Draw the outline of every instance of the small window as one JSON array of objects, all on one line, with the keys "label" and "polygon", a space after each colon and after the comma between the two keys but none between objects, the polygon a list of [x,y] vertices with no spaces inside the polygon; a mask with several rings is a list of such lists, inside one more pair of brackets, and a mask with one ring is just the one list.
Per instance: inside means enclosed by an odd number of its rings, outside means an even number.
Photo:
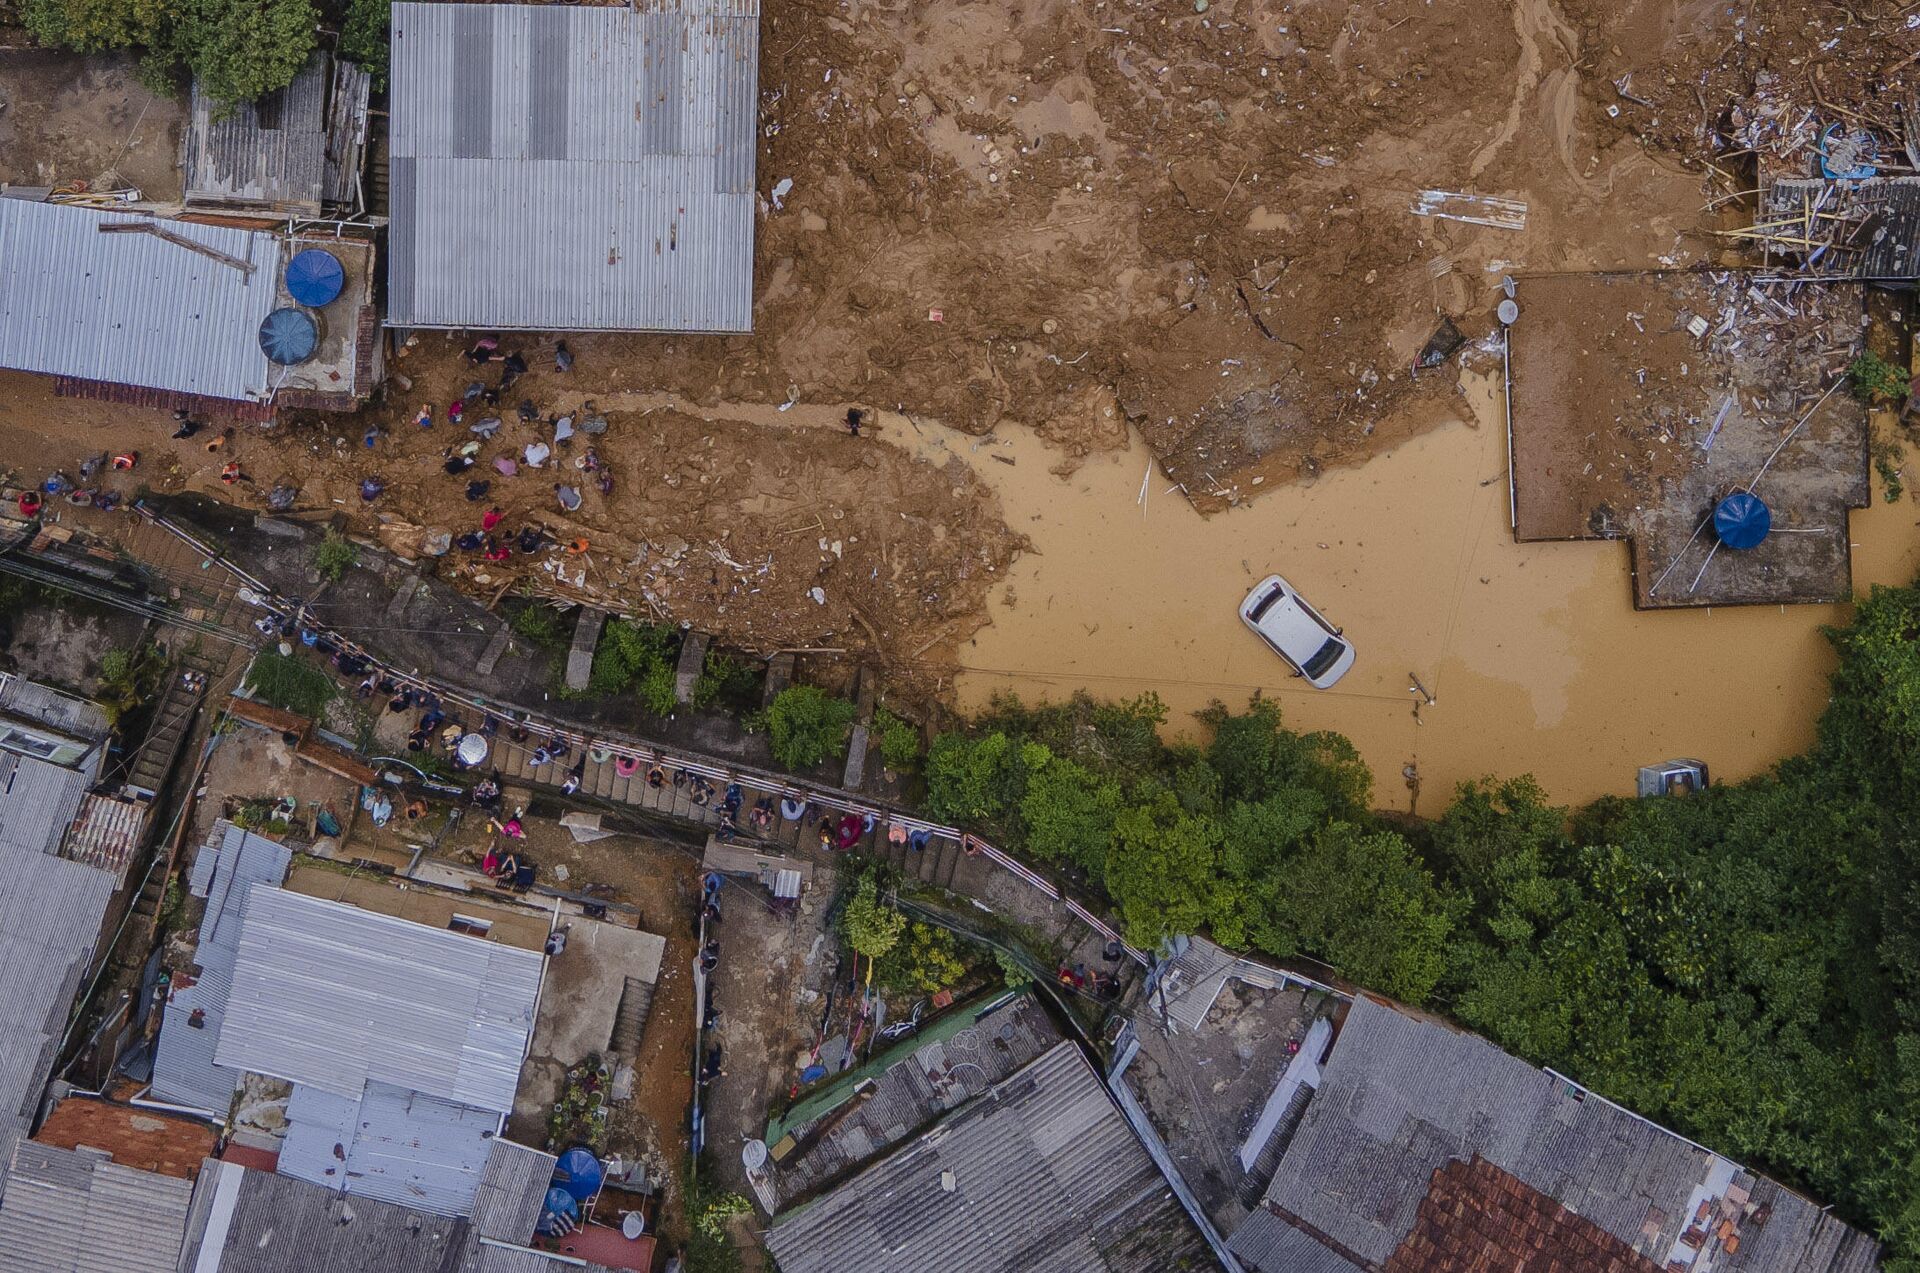
[{"label": "small window", "polygon": [[449,923],[448,928],[452,931],[476,937],[484,937],[489,934],[492,926],[490,921],[462,915],[456,913]]}]

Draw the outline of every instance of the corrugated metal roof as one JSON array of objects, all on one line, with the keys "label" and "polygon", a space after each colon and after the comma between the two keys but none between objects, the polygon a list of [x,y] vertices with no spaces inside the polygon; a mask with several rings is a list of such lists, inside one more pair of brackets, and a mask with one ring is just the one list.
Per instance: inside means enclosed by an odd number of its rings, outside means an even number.
[{"label": "corrugated metal roof", "polygon": [[346,904],[255,885],[250,892],[227,1011],[215,1054],[220,1064],[307,1084],[349,1099],[358,1098],[370,1080],[503,1114],[509,1113],[533,1025],[535,1003],[544,966],[543,955],[359,909]]},{"label": "corrugated metal roof", "polygon": [[767,1165],[762,1200],[771,1209],[782,1209],[865,1162],[1007,1078],[1060,1042],[1060,1034],[1034,996],[1025,992],[988,1006],[988,1011],[964,1010],[932,1022],[921,1034],[894,1047],[808,1096],[766,1132],[770,1144],[792,1135],[805,1147]]},{"label": "corrugated metal roof", "polygon": [[637,8],[399,2],[393,6],[390,146],[389,325],[502,329],[746,331],[751,327],[757,121],[758,0],[657,0]]},{"label": "corrugated metal roof", "polygon": [[[465,1222],[365,1198],[350,1197],[286,1176],[217,1163],[208,1168],[217,1183],[215,1199],[195,1273],[446,1273],[456,1267],[469,1235]],[[221,1201],[231,1206],[223,1215]]]},{"label": "corrugated metal roof", "polygon": [[15,1141],[25,1136],[38,1104],[76,993],[87,971],[114,883],[113,877],[97,869],[51,856],[36,846],[0,845],[0,876],[7,884],[0,892],[0,1002],[6,1005],[7,1026],[0,1028],[0,1162],[8,1161]]},{"label": "corrugated metal roof", "polygon": [[[258,343],[258,327],[272,307],[281,252],[278,238],[272,234],[55,204],[0,200],[0,367],[235,400],[262,401],[270,389],[268,362]],[[147,233],[100,233],[99,225],[145,222],[255,265],[250,275],[206,255]]]},{"label": "corrugated metal roof", "polygon": [[181,143],[185,198],[188,203],[236,204],[317,215],[322,196],[329,58],[317,51],[289,85],[256,101],[235,105],[213,101],[195,80]]},{"label": "corrugated metal roof", "polygon": [[[1362,997],[1356,999],[1323,1071],[1322,1081],[1267,1193],[1267,1203],[1365,1261],[1382,1265],[1408,1234],[1436,1171],[1450,1160],[1478,1156],[1594,1223],[1661,1267],[1703,1200],[1732,1207],[1741,1242],[1736,1252],[1717,1250],[1711,1261],[1716,1273],[1856,1273],[1876,1266],[1878,1249],[1871,1239],[1823,1213],[1814,1204],[1594,1095],[1510,1056],[1487,1041]],[[1745,1206],[1727,1202],[1726,1186],[1743,1178],[1751,1181]],[[1751,1223],[1752,1210],[1764,1204],[1771,1210],[1764,1223]]]},{"label": "corrugated metal roof", "polygon": [[0,673],[0,715],[16,717],[47,726],[73,738],[95,740],[105,738],[112,728],[103,710],[95,702],[32,681],[15,674]]},{"label": "corrugated metal roof", "polygon": [[557,1160],[555,1156],[502,1139],[495,1139],[491,1144],[472,1209],[473,1227],[480,1236],[516,1243],[529,1242],[539,1217]]},{"label": "corrugated metal roof", "polygon": [[447,1216],[469,1215],[500,1117],[494,1113],[411,1092],[385,1083],[369,1083],[360,1102],[346,1100],[303,1084],[295,1085],[287,1107],[288,1128],[280,1149],[277,1171],[315,1184]]},{"label": "corrugated metal roof", "polygon": [[179,1258],[193,1189],[191,1182],[114,1164],[104,1154],[63,1149],[24,1140],[16,1146],[0,1206],[0,1273],[174,1273]]},{"label": "corrugated metal roof", "polygon": [[[208,902],[201,921],[195,959],[199,972],[196,983],[172,988],[164,1014],[153,1074],[154,1098],[225,1117],[240,1077],[238,1071],[215,1064],[215,1050],[223,1026],[249,891],[254,884],[276,885],[284,879],[292,853],[287,847],[219,820],[195,858],[189,872],[189,891]],[[189,1024],[196,1009],[205,1012],[200,1028]]]},{"label": "corrugated metal roof", "polygon": [[1064,1041],[991,1090],[813,1203],[776,1218],[767,1243],[786,1273],[933,1273],[965,1268],[971,1273],[1140,1273],[1206,1264],[1206,1246],[1076,1046]]},{"label": "corrugated metal roof", "polygon": [[85,773],[35,758],[0,751],[0,852],[13,853],[55,854],[83,800],[90,780]]},{"label": "corrugated metal roof", "polygon": [[1263,1207],[1254,1209],[1233,1233],[1228,1243],[1229,1248],[1251,1273],[1364,1273],[1362,1267],[1335,1253],[1301,1230],[1291,1226]]},{"label": "corrugated metal roof", "polygon": [[95,794],[84,797],[60,847],[60,856],[105,870],[113,874],[117,882],[122,881],[135,853],[143,844],[147,818],[152,806],[145,802]]}]

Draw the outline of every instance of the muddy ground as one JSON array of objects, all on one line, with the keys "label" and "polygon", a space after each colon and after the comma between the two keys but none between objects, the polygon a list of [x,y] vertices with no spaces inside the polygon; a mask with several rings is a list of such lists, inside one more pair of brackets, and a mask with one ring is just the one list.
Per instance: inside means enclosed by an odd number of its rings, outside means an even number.
[{"label": "muddy ground", "polygon": [[81,182],[87,190],[137,189],[146,201],[178,201],[182,191],[178,144],[185,108],[182,98],[156,95],[139,81],[136,58],[126,55],[83,56],[46,50],[0,47],[0,183],[67,188]]}]

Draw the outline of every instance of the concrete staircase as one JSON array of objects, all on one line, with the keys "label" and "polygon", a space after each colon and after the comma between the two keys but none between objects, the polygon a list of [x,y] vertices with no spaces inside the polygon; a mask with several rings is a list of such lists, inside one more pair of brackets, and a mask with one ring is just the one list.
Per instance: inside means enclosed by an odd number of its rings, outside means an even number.
[{"label": "concrete staircase", "polygon": [[655,984],[627,976],[611,1038],[610,1049],[623,1057],[631,1058],[637,1055],[655,992]]},{"label": "concrete staircase", "polygon": [[[181,657],[169,670],[167,684],[155,711],[152,726],[129,765],[126,782],[130,795],[150,801],[156,799],[174,768],[182,745],[189,733],[206,686],[218,671],[219,664],[204,656],[190,653]],[[188,687],[186,674],[190,672],[199,673],[199,688]]]}]

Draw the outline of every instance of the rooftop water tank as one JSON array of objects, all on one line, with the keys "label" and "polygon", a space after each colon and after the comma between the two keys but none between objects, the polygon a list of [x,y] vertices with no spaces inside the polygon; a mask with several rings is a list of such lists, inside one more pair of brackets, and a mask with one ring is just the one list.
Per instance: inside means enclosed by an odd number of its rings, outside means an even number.
[{"label": "rooftop water tank", "polygon": [[312,317],[298,309],[288,307],[275,310],[264,319],[259,330],[259,340],[262,350],[271,361],[283,365],[294,365],[313,358],[320,341],[318,327]]},{"label": "rooftop water tank", "polygon": [[1733,550],[1747,550],[1755,547],[1768,537],[1771,527],[1771,516],[1768,505],[1748,491],[1737,491],[1722,500],[1716,507],[1713,515],[1714,527],[1722,545]]},{"label": "rooftop water tank", "polygon": [[342,293],[345,281],[344,269],[338,259],[324,249],[306,249],[295,255],[285,269],[285,283],[289,294],[301,305],[317,308],[330,303]]},{"label": "rooftop water tank", "polygon": [[568,1150],[559,1157],[552,1178],[552,1183],[565,1190],[575,1199],[584,1203],[599,1192],[604,1176],[604,1170],[598,1159],[588,1149],[577,1147]]}]

